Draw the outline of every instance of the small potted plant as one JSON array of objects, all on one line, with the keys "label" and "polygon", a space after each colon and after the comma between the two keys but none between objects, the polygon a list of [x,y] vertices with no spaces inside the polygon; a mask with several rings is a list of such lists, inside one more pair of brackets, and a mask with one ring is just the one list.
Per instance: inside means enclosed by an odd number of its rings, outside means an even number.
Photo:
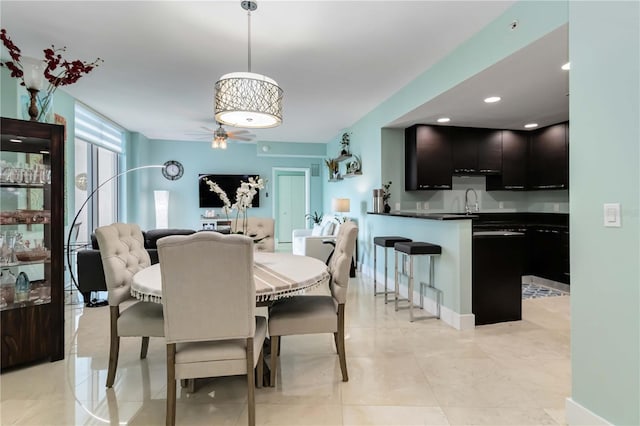
[{"label": "small potted plant", "polygon": [[346,132],[342,135],[341,143],[342,147],[341,148],[341,155],[344,156],[350,155],[349,154],[350,134]]},{"label": "small potted plant", "polygon": [[305,215],[306,219],[311,221],[312,225],[317,225],[321,224],[322,220],[323,219],[321,214],[315,211],[314,210],[313,214],[309,213]]},{"label": "small potted plant", "polygon": [[383,184],[383,195],[382,195],[384,206],[384,212],[388,214],[391,210],[391,208],[388,202],[389,199],[391,194],[389,189],[392,183],[390,180],[387,184]]},{"label": "small potted plant", "polygon": [[338,167],[339,169],[339,164],[337,160],[332,158],[330,159],[325,159],[325,163],[328,168],[330,179],[337,179],[339,178],[339,174]]}]

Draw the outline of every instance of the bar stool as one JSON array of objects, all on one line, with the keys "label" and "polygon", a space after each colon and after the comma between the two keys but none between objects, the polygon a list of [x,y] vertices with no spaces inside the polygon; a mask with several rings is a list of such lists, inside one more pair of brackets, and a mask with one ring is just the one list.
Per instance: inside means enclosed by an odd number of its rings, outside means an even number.
[{"label": "bar stool", "polygon": [[[410,322],[414,322],[414,317],[413,310],[415,306],[413,302],[414,276],[413,266],[414,256],[428,256],[429,260],[429,283],[420,282],[420,308],[424,309],[424,293],[425,289],[432,289],[436,294],[437,315],[434,317],[440,319],[442,290],[435,288],[434,277],[434,256],[439,256],[442,251],[441,246],[424,242],[399,242],[394,245],[395,255],[395,311],[399,310],[398,301],[409,301]],[[399,299],[399,275],[401,274],[408,277],[408,299]],[[402,272],[399,274],[398,265],[398,254],[402,255]],[[409,274],[406,273],[405,266],[405,258],[409,257]],[[419,319],[433,318],[433,316],[429,317],[423,317]]]},{"label": "bar stool", "polygon": [[[387,294],[392,293],[388,291],[387,282],[387,256],[388,248],[393,248],[395,243],[404,242],[411,242],[412,240],[407,238],[396,236],[382,236],[380,237],[374,237],[374,296],[381,294],[385,294],[384,295],[386,305],[388,301]],[[384,283],[384,292],[377,292],[377,246],[381,246],[384,250],[384,274],[385,278]]]}]

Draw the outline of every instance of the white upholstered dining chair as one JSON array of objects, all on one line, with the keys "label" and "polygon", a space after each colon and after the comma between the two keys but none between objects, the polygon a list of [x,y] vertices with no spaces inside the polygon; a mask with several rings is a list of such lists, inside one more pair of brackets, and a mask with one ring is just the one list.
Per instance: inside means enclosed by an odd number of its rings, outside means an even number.
[{"label": "white upholstered dining chair", "polygon": [[275,220],[272,218],[252,217],[248,217],[244,219],[241,218],[237,220],[233,219],[231,221],[232,232],[236,233],[244,230],[244,223],[246,220],[246,235],[251,237],[255,241],[254,248],[257,251],[275,252],[275,240],[274,236],[275,228]]},{"label": "white upholstered dining chair", "polygon": [[176,409],[176,380],[247,374],[249,425],[255,424],[254,371],[257,365],[258,387],[262,387],[262,346],[265,339],[267,327],[265,317],[255,317],[256,303],[254,276],[253,239],[242,235],[224,235],[214,232],[201,232],[187,236],[168,236],[157,241],[162,280],[162,298],[165,322],[165,335],[167,346],[167,406],[166,425],[175,425]]},{"label": "white upholstered dining chair", "polygon": [[354,251],[357,237],[358,229],[354,222],[347,222],[341,225],[336,240],[336,246],[328,264],[331,277],[329,282],[331,295],[303,295],[282,299],[276,302],[270,307],[268,324],[271,341],[270,386],[275,386],[277,366],[279,355],[279,341],[282,336],[306,334],[333,333],[336,346],[339,357],[343,381],[348,381],[348,377],[346,361],[344,335],[345,308],[352,256]]},{"label": "white upholstered dining chair", "polygon": [[106,386],[111,389],[115,380],[119,354],[120,337],[142,337],[140,359],[146,358],[148,347],[149,337],[164,337],[164,329],[162,305],[151,302],[137,302],[120,311],[120,305],[131,298],[130,289],[133,275],[140,270],[150,266],[150,257],[144,246],[144,240],[142,232],[137,224],[114,223],[110,225],[97,228],[95,232],[99,247],[104,271],[108,294],[108,301],[110,309],[110,347],[108,371]]}]

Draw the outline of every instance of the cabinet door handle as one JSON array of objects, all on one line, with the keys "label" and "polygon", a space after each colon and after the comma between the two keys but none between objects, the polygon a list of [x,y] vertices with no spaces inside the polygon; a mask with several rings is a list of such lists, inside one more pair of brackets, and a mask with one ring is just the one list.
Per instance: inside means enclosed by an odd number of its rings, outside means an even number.
[{"label": "cabinet door handle", "polygon": [[554,185],[536,185],[532,186],[533,188],[542,189],[550,189],[559,188],[563,188],[566,186],[563,184],[558,184]]},{"label": "cabinet door handle", "polygon": [[504,188],[507,189],[524,189],[524,185],[505,185]]}]

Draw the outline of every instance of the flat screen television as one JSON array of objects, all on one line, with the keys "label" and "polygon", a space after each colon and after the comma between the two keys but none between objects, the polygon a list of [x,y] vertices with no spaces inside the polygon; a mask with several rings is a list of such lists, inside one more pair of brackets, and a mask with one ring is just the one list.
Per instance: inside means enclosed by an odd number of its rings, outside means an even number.
[{"label": "flat screen television", "polygon": [[[232,205],[235,201],[236,189],[240,187],[241,181],[248,182],[249,177],[257,177],[257,174],[199,174],[199,208],[220,208],[224,206],[218,194],[210,190],[209,185],[205,182],[205,178],[218,184],[221,189],[224,190]],[[258,189],[252,201],[252,207],[259,207],[260,197],[260,192]]]}]

